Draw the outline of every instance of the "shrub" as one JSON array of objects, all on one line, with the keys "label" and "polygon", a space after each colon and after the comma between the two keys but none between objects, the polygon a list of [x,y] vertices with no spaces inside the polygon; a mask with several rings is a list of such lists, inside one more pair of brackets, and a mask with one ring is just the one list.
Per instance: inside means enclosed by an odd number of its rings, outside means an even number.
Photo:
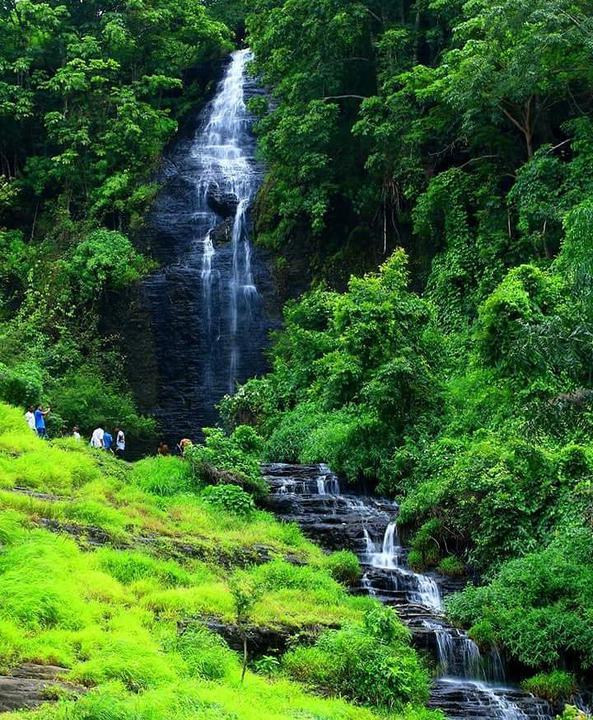
[{"label": "shrub", "polygon": [[421,666],[413,650],[399,640],[388,636],[378,637],[369,626],[353,625],[343,629],[324,633],[313,647],[300,647],[285,654],[283,664],[285,671],[293,678],[312,685],[324,693],[343,696],[358,702],[392,710],[401,707],[409,702],[424,703],[428,696],[428,674]]},{"label": "shrub", "polygon": [[87,365],[67,374],[51,387],[51,395],[52,403],[66,422],[68,428],[77,425],[89,435],[96,426],[111,428],[118,426],[124,428],[129,437],[153,438],[155,433],[155,420],[138,415],[131,396],[112,383],[105,382],[96,368]]},{"label": "shrub", "polygon": [[344,550],[332,553],[324,559],[324,565],[329,571],[332,577],[337,581],[346,586],[353,586],[357,584],[361,576],[361,570],[360,563],[356,555],[352,551]]},{"label": "shrub", "polygon": [[258,498],[264,497],[268,490],[260,471],[260,459],[261,441],[253,429],[240,425],[229,437],[219,428],[204,428],[205,444],[192,446],[184,454],[189,462],[194,479],[198,482],[208,484],[221,481],[238,485]]},{"label": "shrub", "polygon": [[567,672],[559,670],[555,670],[548,673],[540,673],[522,682],[521,685],[526,691],[556,703],[562,700],[569,700],[577,691],[577,684],[574,676]]},{"label": "shrub", "polygon": [[39,366],[33,363],[27,362],[21,362],[10,368],[5,365],[0,363],[0,397],[4,400],[14,405],[25,407],[35,404],[41,399],[43,384],[42,372]]},{"label": "shrub", "polygon": [[252,497],[241,488],[236,485],[232,485],[222,484],[223,485],[209,486],[203,490],[202,495],[208,503],[215,507],[239,516],[248,517],[254,511],[255,507]]},{"label": "shrub", "polygon": [[451,577],[460,577],[464,575],[465,571],[465,567],[462,561],[456,556],[451,555],[441,559],[438,565],[438,570],[442,573]]},{"label": "shrub", "polygon": [[440,552],[439,540],[441,532],[441,524],[439,520],[433,519],[424,523],[413,537],[411,545],[412,549],[410,563],[415,569],[423,569],[437,564],[439,560]]},{"label": "shrub", "polygon": [[590,716],[588,714],[574,706],[567,705],[561,715],[557,716],[557,720],[590,720]]},{"label": "shrub", "polygon": [[553,666],[562,659],[576,667],[589,668],[593,663],[593,629],[588,618],[593,608],[593,570],[590,561],[593,551],[593,535],[588,528],[578,528],[561,535],[546,548],[505,563],[488,584],[480,588],[470,587],[452,597],[448,603],[450,617],[458,624],[482,628],[491,628],[490,636],[507,654],[529,667],[542,668]]}]

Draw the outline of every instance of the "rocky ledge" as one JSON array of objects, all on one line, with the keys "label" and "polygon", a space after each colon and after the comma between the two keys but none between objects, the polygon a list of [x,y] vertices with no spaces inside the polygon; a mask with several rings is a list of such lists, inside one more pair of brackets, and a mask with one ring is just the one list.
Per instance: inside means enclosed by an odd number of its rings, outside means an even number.
[{"label": "rocky ledge", "polygon": [[68,672],[66,668],[56,666],[27,663],[17,667],[8,675],[0,676],[0,712],[34,708],[49,700],[54,700],[67,694],[79,695],[85,692],[84,688],[59,679],[63,675]]}]

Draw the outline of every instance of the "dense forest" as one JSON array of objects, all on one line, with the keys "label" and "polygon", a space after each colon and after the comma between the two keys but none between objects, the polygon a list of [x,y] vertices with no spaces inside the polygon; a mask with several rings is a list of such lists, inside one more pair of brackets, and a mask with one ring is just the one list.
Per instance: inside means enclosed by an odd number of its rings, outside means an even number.
[{"label": "dense forest", "polygon": [[[446,577],[460,589],[446,599],[447,621],[464,630],[484,654],[496,648],[525,689],[553,702],[557,713],[593,686],[593,7],[583,0],[203,0],[6,0],[0,11],[0,673],[29,664],[67,669],[38,708],[5,715],[26,720],[235,720],[301,718],[320,720],[439,719],[439,711],[427,709],[432,664],[410,645],[410,635],[396,614],[373,599],[347,593],[362,577],[358,558],[348,550],[325,554],[293,526],[267,513],[260,462],[328,464],[351,489],[395,499],[410,569]],[[270,338],[268,374],[250,379],[221,401],[221,428],[210,428],[184,458],[160,457],[125,463],[63,436],[76,424],[86,436],[98,425],[126,427],[129,441],[157,443],[159,428],[130,390],[123,319],[117,331],[122,296],[158,267],[141,235],[159,188],[158,170],[169,142],[211,97],[229,51],[247,45],[254,51],[250,72],[266,91],[249,102],[264,178],[252,211],[253,242],[270,260],[276,290],[284,300],[282,328]],[[204,622],[233,624],[246,645],[246,626],[290,635],[284,650],[245,660]],[[33,436],[21,417],[26,407],[49,404],[49,442]],[[564,718],[586,716],[568,706]]]}]

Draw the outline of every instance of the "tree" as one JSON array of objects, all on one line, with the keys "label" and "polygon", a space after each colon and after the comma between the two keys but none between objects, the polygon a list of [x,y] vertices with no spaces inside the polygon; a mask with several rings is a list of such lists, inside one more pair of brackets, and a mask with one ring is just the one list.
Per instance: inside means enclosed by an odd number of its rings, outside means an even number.
[{"label": "tree", "polygon": [[239,570],[232,575],[229,582],[229,588],[233,598],[236,622],[243,642],[243,657],[241,677],[241,685],[243,683],[248,661],[248,647],[247,632],[250,621],[253,608],[261,594],[262,590],[257,584],[254,579],[248,572]]}]

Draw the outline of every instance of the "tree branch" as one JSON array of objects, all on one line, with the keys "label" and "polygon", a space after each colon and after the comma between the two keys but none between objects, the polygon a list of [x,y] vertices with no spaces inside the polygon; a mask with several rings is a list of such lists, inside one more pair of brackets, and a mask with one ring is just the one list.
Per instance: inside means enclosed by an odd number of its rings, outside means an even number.
[{"label": "tree branch", "polygon": [[321,99],[324,101],[336,99],[351,98],[363,100],[368,98],[364,96],[353,94],[342,94],[344,95],[340,95],[326,96]]}]

